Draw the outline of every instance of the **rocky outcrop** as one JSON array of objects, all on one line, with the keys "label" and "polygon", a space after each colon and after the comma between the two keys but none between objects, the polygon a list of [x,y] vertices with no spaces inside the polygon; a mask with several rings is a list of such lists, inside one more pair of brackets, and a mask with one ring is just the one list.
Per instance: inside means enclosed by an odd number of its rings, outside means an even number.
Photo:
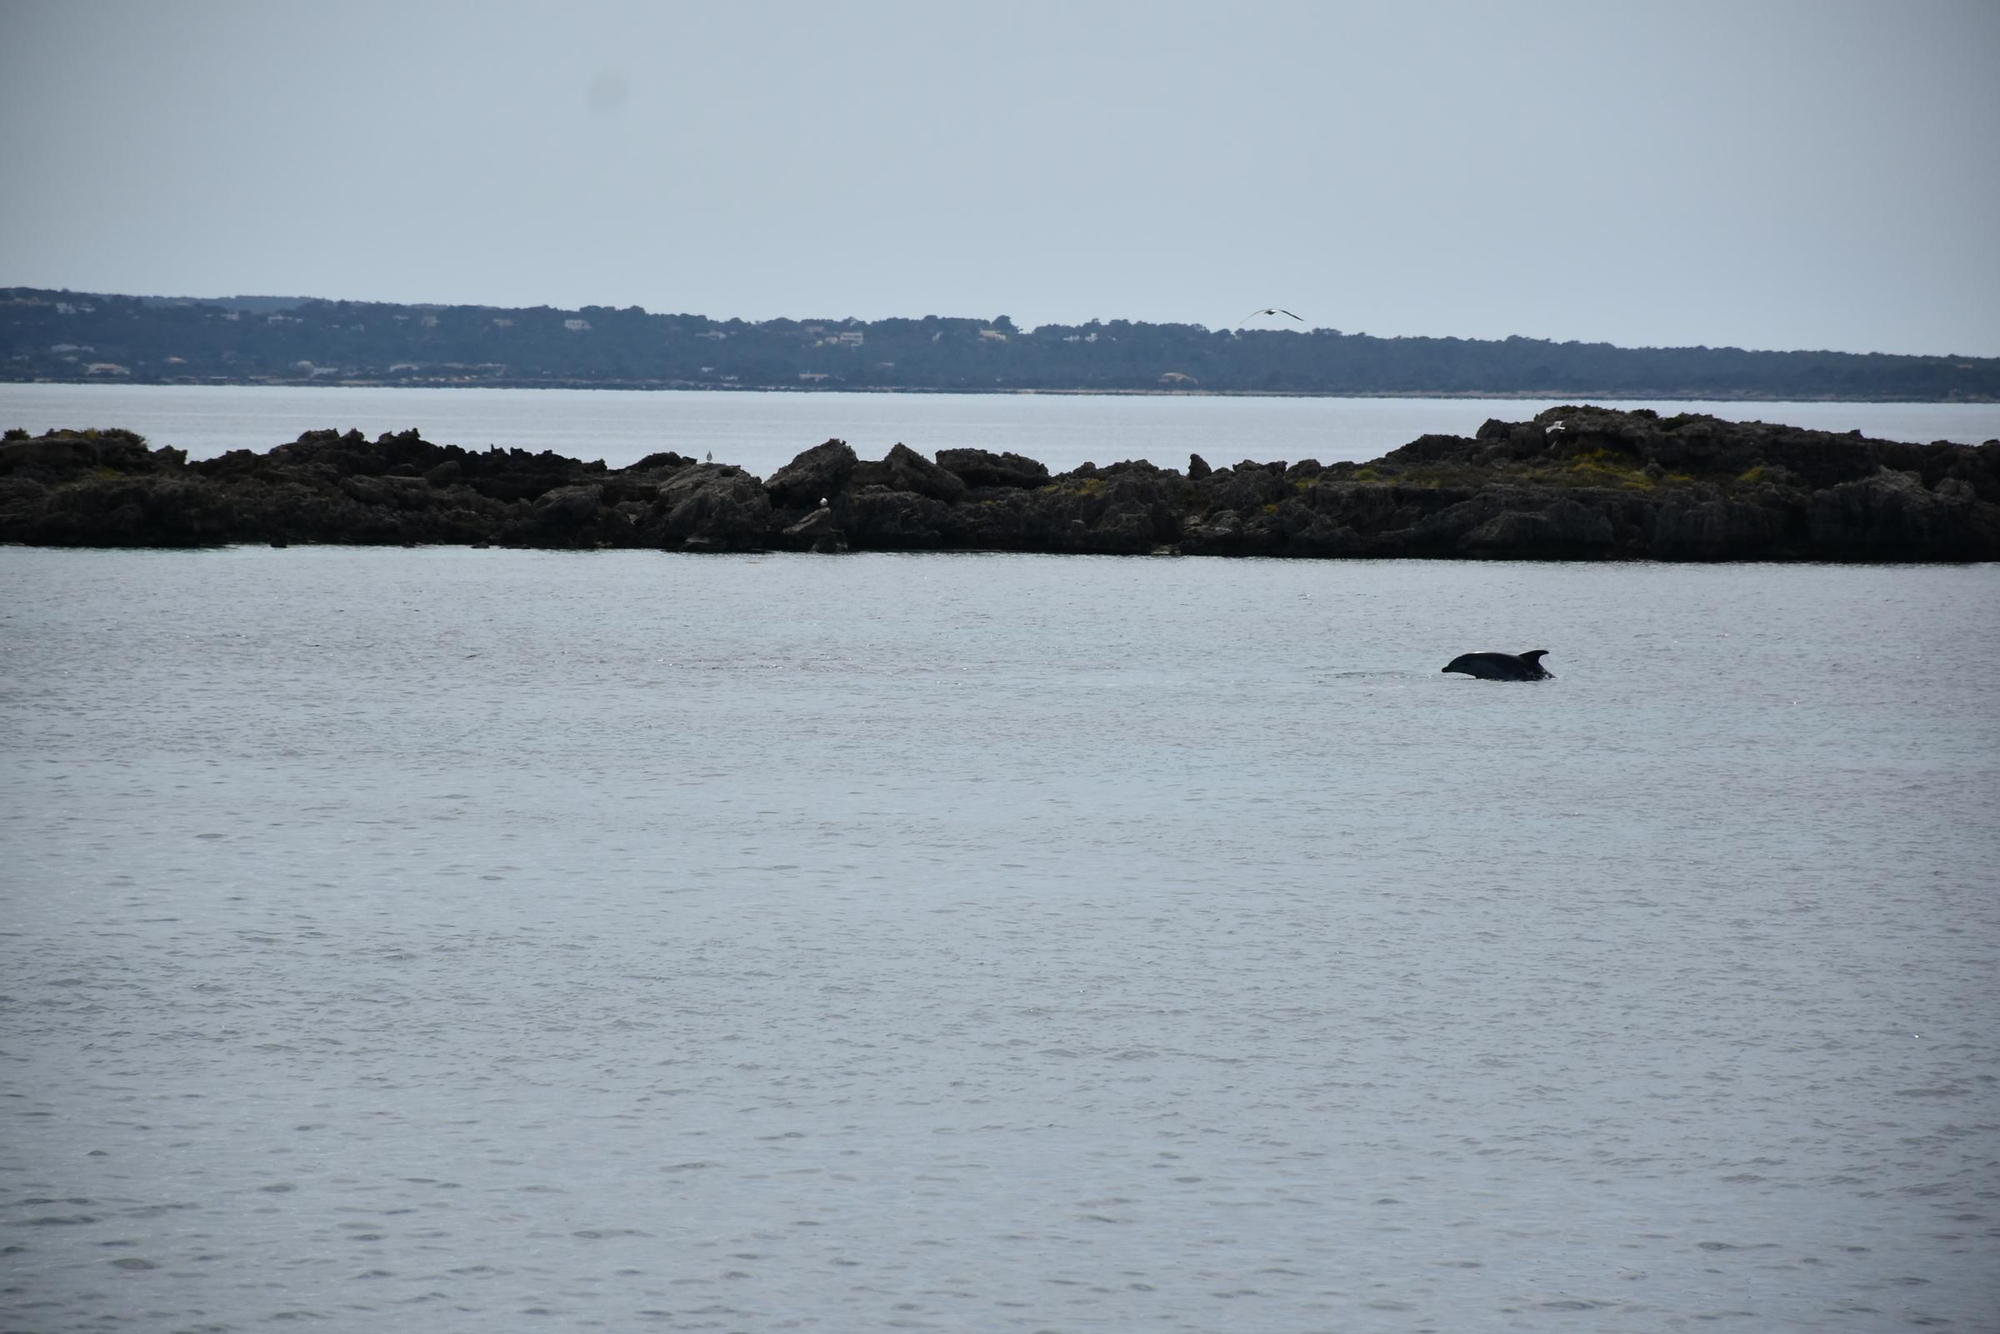
[{"label": "rocky outcrop", "polygon": [[1813,493],[1806,509],[1806,528],[1812,546],[1832,559],[1863,561],[1890,560],[1955,561],[1993,559],[1996,542],[2000,542],[2000,513],[1994,505],[1983,503],[1970,480],[1946,475],[1933,489],[1925,487],[1921,473],[1883,467],[1870,477],[1843,483]]},{"label": "rocky outcrop", "polygon": [[937,461],[940,466],[960,477],[970,488],[1033,488],[1045,485],[1051,480],[1046,465],[1012,452],[997,454],[974,448],[938,450]]},{"label": "rocky outcrop", "polygon": [[1055,553],[1249,555],[1318,558],[1971,561],[2000,559],[2000,443],[1914,445],[1688,415],[1560,407],[1523,422],[1488,421],[1473,437],[1426,435],[1369,464],[1246,461],[1215,469],[1195,455],[1185,474],[1138,460],[1056,474],[1019,454],[948,448],[933,461],[899,443],[880,461],[863,461],[839,439],[808,449],[765,482],[737,468],[657,453],[626,469],[523,450],[463,451],[407,431],[366,440],[357,433],[311,432],[262,454],[242,450],[196,463],[124,431],[12,433],[0,445],[0,540],[50,545],[192,546],[247,542],[457,543],[569,548],[632,547],[690,551],[992,550]]},{"label": "rocky outcrop", "polygon": [[790,550],[808,550],[823,554],[834,554],[848,550],[844,532],[830,508],[819,508],[799,521],[784,528],[781,534],[781,545]]},{"label": "rocky outcrop", "polygon": [[1564,496],[1542,509],[1504,508],[1458,538],[1455,546],[1464,554],[1493,558],[1509,558],[1565,551],[1573,558],[1585,559],[1603,556],[1614,548],[1617,533],[1612,519],[1600,508]]},{"label": "rocky outcrop", "polygon": [[773,510],[771,497],[762,483],[737,467],[707,463],[689,466],[659,487],[647,522],[640,526],[646,544],[700,550],[751,550],[764,548]]},{"label": "rocky outcrop", "polygon": [[765,485],[774,502],[781,506],[793,507],[819,505],[827,497],[839,490],[858,465],[857,455],[843,440],[829,439],[825,443],[801,453],[788,465],[773,475]]},{"label": "rocky outcrop", "polygon": [[[965,496],[969,485],[955,473],[925,458],[901,443],[896,443],[879,467],[882,484],[890,489],[914,493],[953,505]],[[874,482],[873,474],[866,480]]]}]

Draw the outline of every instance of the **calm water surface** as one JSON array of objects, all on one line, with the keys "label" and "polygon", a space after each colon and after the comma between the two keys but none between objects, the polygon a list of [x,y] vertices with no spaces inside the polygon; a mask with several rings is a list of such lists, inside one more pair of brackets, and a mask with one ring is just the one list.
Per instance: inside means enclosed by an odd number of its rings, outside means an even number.
[{"label": "calm water surface", "polygon": [[[965,446],[1023,453],[1063,472],[1084,463],[1147,459],[1163,467],[1185,468],[1191,453],[1218,467],[1244,460],[1369,461],[1428,432],[1472,435],[1486,419],[1526,420],[1558,400],[1524,400],[699,392],[0,384],[0,427],[123,427],[202,459],[237,448],[262,451],[316,428],[359,429],[369,436],[415,427],[436,443],[545,449],[622,468],[657,450],[718,458],[766,478],[802,451],[830,437],[844,438],[865,458],[880,458],[899,441],[924,453]],[[1897,440],[1977,443],[2000,436],[2000,404],[1717,403],[1634,401],[1615,405],[1779,423]]]},{"label": "calm water surface", "polygon": [[[1250,562],[985,556],[728,557],[318,548],[141,554],[0,549],[0,1328],[248,1329],[290,1317],[339,1331],[526,1328],[1340,1331],[1993,1329],[2000,1304],[2000,824],[2000,569]],[[1548,647],[1558,680],[1515,686],[1440,675],[1457,651]]]}]

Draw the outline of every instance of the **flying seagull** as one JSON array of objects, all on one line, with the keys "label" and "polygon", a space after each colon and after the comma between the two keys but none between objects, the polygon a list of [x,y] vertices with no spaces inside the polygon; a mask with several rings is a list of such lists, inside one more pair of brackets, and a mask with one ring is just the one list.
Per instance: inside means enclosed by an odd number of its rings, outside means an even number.
[{"label": "flying seagull", "polygon": [[1291,311],[1275,307],[1270,307],[1253,312],[1244,318],[1255,318],[1268,315],[1284,315],[1298,321],[1303,322],[1302,318]]}]

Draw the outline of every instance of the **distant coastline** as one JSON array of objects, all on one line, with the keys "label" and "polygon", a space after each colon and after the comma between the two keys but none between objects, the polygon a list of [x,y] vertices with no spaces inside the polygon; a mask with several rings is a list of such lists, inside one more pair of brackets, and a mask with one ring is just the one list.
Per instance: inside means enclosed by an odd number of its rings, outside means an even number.
[{"label": "distant coastline", "polygon": [[1983,404],[2000,403],[2000,396],[1924,398],[1901,395],[1865,396],[1775,394],[1759,392],[1654,393],[1642,390],[1621,390],[1597,394],[1577,394],[1568,390],[1418,391],[1392,393],[1372,391],[1196,390],[1093,388],[1012,388],[942,387],[914,385],[820,386],[705,384],[664,381],[654,382],[511,380],[449,381],[350,379],[237,379],[58,377],[13,378],[0,373],[0,384],[189,386],[211,388],[462,389],[551,390],[603,390],[644,393],[692,392],[792,395],[840,394],[1047,397],[1439,400],[1544,402],[1566,398],[1590,398],[1609,402],[1766,403],[1854,403]]},{"label": "distant coastline", "polygon": [[1223,329],[1117,320],[1021,329],[1006,317],[741,321],[598,307],[577,309],[402,305],[275,297],[163,298],[17,288],[0,288],[0,382],[451,388],[455,387],[1070,395],[1569,399],[1755,402],[2000,402],[2000,358],[1717,348],[1638,348],[1532,339],[1383,338],[1331,329]]}]

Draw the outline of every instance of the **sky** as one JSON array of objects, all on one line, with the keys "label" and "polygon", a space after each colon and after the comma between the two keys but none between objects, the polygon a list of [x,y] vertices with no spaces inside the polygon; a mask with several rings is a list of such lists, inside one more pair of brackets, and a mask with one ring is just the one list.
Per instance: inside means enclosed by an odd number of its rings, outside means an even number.
[{"label": "sky", "polygon": [[1006,315],[1022,326],[1114,319],[1298,327],[1247,312],[1273,304],[1349,333],[2000,356],[2000,3],[1995,0],[1652,0],[1394,4],[926,0],[922,3],[259,3],[0,0],[0,284],[154,295],[294,295],[400,302],[626,307],[740,319]]}]

